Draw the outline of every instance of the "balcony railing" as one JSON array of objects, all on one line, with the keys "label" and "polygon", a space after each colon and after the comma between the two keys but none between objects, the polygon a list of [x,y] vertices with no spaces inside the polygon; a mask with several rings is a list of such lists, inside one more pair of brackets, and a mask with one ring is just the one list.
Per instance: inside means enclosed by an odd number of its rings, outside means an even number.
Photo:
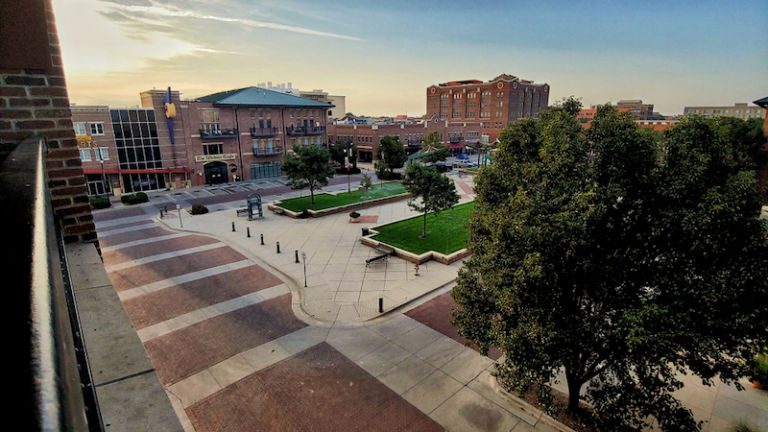
[{"label": "balcony railing", "polygon": [[253,154],[256,156],[268,156],[279,155],[283,153],[283,148],[278,146],[270,148],[268,147],[263,147],[253,146]]},{"label": "balcony railing", "polygon": [[274,127],[263,128],[251,127],[250,130],[251,137],[257,138],[260,137],[274,137],[278,135],[278,128]]},{"label": "balcony railing", "polygon": [[325,126],[301,126],[297,127],[291,126],[286,129],[286,134],[290,136],[313,135],[322,135],[325,131]]},{"label": "balcony railing", "polygon": [[14,250],[4,258],[3,276],[10,289],[6,290],[6,301],[14,306],[7,310],[5,332],[9,345],[15,348],[8,353],[8,369],[22,385],[15,387],[13,404],[24,409],[14,413],[21,430],[103,430],[94,387],[85,357],[73,295],[67,274],[62,242],[50,203],[51,197],[47,187],[44,163],[46,151],[42,140],[31,138],[20,143],[9,154],[6,146],[0,149],[0,196],[9,203],[0,214],[0,225],[5,228],[4,239]]},{"label": "balcony railing", "polygon": [[199,130],[201,139],[213,139],[232,138],[236,138],[238,134],[238,130],[236,128],[228,129],[223,129],[217,124],[206,124]]}]

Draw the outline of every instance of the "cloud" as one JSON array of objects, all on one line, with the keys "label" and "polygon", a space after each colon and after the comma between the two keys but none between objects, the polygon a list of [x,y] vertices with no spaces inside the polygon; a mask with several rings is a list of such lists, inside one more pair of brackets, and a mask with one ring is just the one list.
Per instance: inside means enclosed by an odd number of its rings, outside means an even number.
[{"label": "cloud", "polygon": [[[155,17],[191,18],[196,19],[239,24],[254,28],[263,28],[324,37],[334,38],[353,41],[365,41],[363,39],[351,36],[334,33],[315,30],[309,28],[272,22],[256,20],[244,18],[237,18],[204,14],[194,11],[155,5],[157,4],[146,5],[110,3],[112,7],[120,11],[144,14]],[[126,16],[113,15],[117,11],[109,11],[105,16],[119,20],[123,20]]]}]

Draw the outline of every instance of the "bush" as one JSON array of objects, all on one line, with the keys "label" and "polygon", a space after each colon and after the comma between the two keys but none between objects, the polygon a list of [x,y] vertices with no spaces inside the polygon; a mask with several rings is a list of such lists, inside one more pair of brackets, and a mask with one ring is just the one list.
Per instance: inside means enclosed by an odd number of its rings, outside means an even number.
[{"label": "bush", "polygon": [[191,207],[190,213],[193,215],[207,214],[209,211],[207,207],[201,204],[193,204],[192,209]]},{"label": "bush", "polygon": [[768,354],[764,352],[755,356],[750,365],[751,371],[750,381],[754,381],[759,383],[763,385],[768,385]]},{"label": "bush", "polygon": [[348,215],[352,218],[356,218],[360,217],[360,214],[358,212],[354,211],[353,211]]},{"label": "bush", "polygon": [[752,428],[747,424],[743,422],[739,422],[735,424],[731,430],[734,432],[757,432],[756,430]]},{"label": "bush", "polygon": [[108,197],[95,197],[94,198],[90,198],[90,203],[93,209],[102,209],[111,207],[111,204]]},{"label": "bush", "polygon": [[297,217],[301,219],[309,218],[310,216],[308,209],[304,208],[299,214]]},{"label": "bush", "polygon": [[402,174],[397,172],[394,172],[390,173],[385,171],[377,174],[380,179],[385,180],[398,180],[402,179]]},{"label": "bush", "polygon": [[148,197],[145,192],[139,192],[135,194],[125,194],[121,196],[121,200],[124,204],[131,205],[143,203],[150,201]]},{"label": "bush", "polygon": [[354,167],[347,168],[341,167],[336,169],[336,174],[342,175],[353,174],[358,174],[361,172],[360,168]]}]

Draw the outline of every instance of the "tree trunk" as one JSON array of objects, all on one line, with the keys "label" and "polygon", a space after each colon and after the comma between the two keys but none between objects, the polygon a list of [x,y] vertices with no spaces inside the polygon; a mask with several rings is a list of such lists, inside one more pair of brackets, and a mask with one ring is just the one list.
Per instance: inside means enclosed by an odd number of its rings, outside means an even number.
[{"label": "tree trunk", "polygon": [[423,227],[422,238],[424,238],[427,236],[426,233],[427,212],[425,209],[423,219]]},{"label": "tree trunk", "polygon": [[568,411],[573,412],[577,412],[579,407],[580,393],[581,388],[584,383],[577,380],[572,375],[566,367],[566,378],[568,386]]},{"label": "tree trunk", "polygon": [[311,204],[314,205],[314,189],[311,185],[309,188],[310,189],[311,199]]}]

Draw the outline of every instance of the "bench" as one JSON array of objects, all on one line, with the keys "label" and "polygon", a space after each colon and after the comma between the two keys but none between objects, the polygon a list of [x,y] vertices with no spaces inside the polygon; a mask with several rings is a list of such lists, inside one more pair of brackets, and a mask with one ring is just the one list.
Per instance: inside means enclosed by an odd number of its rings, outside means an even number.
[{"label": "bench", "polygon": [[382,252],[382,254],[369,258],[365,260],[366,266],[367,267],[372,263],[381,260],[387,261],[388,257],[395,254],[394,249],[383,245],[376,246],[376,251]]},{"label": "bench", "polygon": [[239,217],[248,215],[248,209],[246,208],[239,208],[237,209],[236,210],[236,215]]}]

